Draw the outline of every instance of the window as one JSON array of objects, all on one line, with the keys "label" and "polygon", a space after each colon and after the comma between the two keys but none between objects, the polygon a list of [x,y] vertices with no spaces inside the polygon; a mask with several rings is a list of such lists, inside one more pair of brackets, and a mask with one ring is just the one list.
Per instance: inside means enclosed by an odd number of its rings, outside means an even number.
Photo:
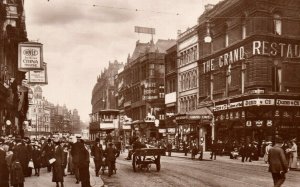
[{"label": "window", "polygon": [[247,34],[246,31],[247,33],[246,28],[246,22],[244,17],[242,20],[242,26],[241,24],[242,28],[242,39],[245,39]]},{"label": "window", "polygon": [[283,34],[282,33],[282,23],[281,16],[278,14],[274,14],[273,18],[274,20],[274,34],[279,35]]}]

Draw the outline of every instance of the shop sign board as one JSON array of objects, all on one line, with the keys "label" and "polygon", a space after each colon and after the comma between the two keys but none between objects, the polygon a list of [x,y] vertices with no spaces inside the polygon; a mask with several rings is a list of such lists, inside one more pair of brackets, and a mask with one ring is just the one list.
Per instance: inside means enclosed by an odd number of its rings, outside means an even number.
[{"label": "shop sign board", "polygon": [[29,82],[27,83],[32,84],[48,84],[47,69],[47,65],[45,62],[43,65],[43,70],[39,71],[29,71],[28,76],[29,74]]},{"label": "shop sign board", "polygon": [[250,106],[271,106],[275,104],[275,103],[274,99],[262,99],[258,98],[256,99],[252,99],[246,100],[244,101],[244,105],[245,107]]},{"label": "shop sign board", "polygon": [[237,102],[234,102],[229,104],[229,109],[241,108],[243,106],[243,102],[241,101]]},{"label": "shop sign board", "polygon": [[222,104],[224,105],[216,105],[214,109],[214,111],[218,111],[225,110],[229,107],[228,106],[227,104]]},{"label": "shop sign board", "polygon": [[300,100],[289,100],[281,99],[277,99],[276,101],[276,105],[279,106],[300,106]]},{"label": "shop sign board", "polygon": [[41,43],[25,42],[21,43],[19,43],[18,48],[18,67],[19,71],[39,70],[42,70],[43,68],[43,47]]},{"label": "shop sign board", "polygon": [[174,128],[169,128],[168,127],[167,132],[171,134],[175,134],[176,133],[176,129]]},{"label": "shop sign board", "polygon": [[166,129],[158,129],[159,131],[159,133],[166,133]]}]

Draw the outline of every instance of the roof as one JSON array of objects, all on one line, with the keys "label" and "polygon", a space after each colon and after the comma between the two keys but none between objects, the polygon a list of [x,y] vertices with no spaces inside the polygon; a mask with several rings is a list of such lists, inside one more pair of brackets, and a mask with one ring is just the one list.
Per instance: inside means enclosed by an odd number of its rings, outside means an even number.
[{"label": "roof", "polygon": [[162,53],[166,53],[166,50],[175,45],[176,44],[176,40],[172,39],[164,40],[160,39],[155,43],[157,44],[155,44],[158,51],[158,52]]}]

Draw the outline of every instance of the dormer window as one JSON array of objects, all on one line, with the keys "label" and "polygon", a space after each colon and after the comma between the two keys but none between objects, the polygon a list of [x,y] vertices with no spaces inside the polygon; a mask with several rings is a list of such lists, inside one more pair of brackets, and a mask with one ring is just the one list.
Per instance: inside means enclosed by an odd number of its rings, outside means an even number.
[{"label": "dormer window", "polygon": [[282,23],[281,16],[278,14],[274,14],[273,18],[274,24],[274,34],[278,35],[282,35]]}]

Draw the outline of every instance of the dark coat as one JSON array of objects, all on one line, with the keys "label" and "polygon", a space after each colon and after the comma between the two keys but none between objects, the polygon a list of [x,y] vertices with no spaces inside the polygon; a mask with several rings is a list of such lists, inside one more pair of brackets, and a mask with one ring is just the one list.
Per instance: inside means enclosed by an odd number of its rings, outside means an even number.
[{"label": "dark coat", "polygon": [[54,158],[54,151],[55,147],[51,142],[50,146],[47,142],[47,144],[45,144],[42,150],[43,157],[44,155],[46,159],[49,160],[52,158]]},{"label": "dark coat", "polygon": [[40,168],[41,166],[41,151],[38,149],[33,149],[32,152],[32,158],[34,166],[34,168]]},{"label": "dark coat", "polygon": [[288,168],[288,164],[283,150],[282,148],[276,145],[270,149],[269,152],[268,160],[269,166],[269,172],[274,173],[287,172]]},{"label": "dark coat", "polygon": [[63,178],[64,172],[63,173],[64,159],[64,153],[63,149],[60,145],[56,147],[55,146],[54,157],[56,160],[53,164],[53,173],[52,182],[63,182]]},{"label": "dark coat", "polygon": [[78,164],[79,162],[79,158],[80,150],[82,146],[80,142],[77,141],[77,142],[72,145],[71,151],[72,159],[73,163]]},{"label": "dark coat", "polygon": [[101,160],[102,162],[103,156],[103,151],[101,147],[100,146],[96,146],[98,145],[96,144],[92,146],[91,152],[91,156],[95,157],[94,158],[94,160],[98,161]]},{"label": "dark coat", "polygon": [[89,165],[90,160],[90,156],[88,151],[85,147],[83,143],[80,143],[79,146],[80,146],[79,149],[79,167],[88,167]]},{"label": "dark coat", "polygon": [[0,186],[3,187],[8,187],[9,185],[9,172],[8,167],[6,161],[6,152],[4,150],[0,149]]},{"label": "dark coat", "polygon": [[116,156],[118,153],[118,152],[115,148],[111,147],[107,147],[109,148],[106,148],[105,153],[105,157],[107,161],[115,161],[116,160]]},{"label": "dark coat", "polygon": [[15,161],[19,161],[22,167],[23,173],[23,174],[27,173],[28,163],[28,154],[25,153],[27,153],[27,149],[25,145],[21,143],[17,144],[14,148],[13,153],[12,162]]},{"label": "dark coat", "polygon": [[23,170],[21,163],[17,160],[16,160],[12,161],[12,162],[10,174],[10,179],[11,185],[21,184],[24,183],[25,180]]}]

